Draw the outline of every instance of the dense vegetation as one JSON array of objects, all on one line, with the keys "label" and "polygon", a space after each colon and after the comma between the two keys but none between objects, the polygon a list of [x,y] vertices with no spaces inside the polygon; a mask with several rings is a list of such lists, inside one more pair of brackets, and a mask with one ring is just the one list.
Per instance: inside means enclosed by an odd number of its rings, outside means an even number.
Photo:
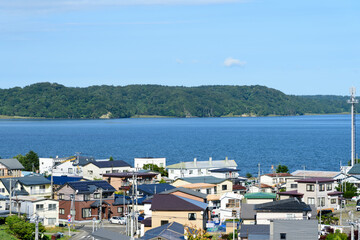
[{"label": "dense vegetation", "polygon": [[183,117],[189,117],[193,116],[200,117],[241,116],[296,115],[301,115],[306,113],[319,114],[349,112],[350,108],[346,101],[348,97],[336,96],[295,96],[287,95],[277,90],[261,86],[211,86],[189,87],[174,87],[155,85],[104,86],[93,86],[85,88],[73,88],[54,83],[38,83],[23,88],[17,87],[9,89],[0,89],[0,115],[14,116],[54,118],[98,118],[102,116],[113,118],[121,118],[139,115],[149,115]]}]

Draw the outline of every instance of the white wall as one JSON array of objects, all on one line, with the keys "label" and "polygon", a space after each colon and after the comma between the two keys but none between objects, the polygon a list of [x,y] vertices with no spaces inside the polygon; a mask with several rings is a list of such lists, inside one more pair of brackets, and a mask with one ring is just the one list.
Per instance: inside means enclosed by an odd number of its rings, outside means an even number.
[{"label": "white wall", "polygon": [[275,219],[281,219],[298,220],[303,220],[303,214],[302,212],[298,213],[293,213],[289,212],[287,213],[265,212],[257,212],[256,216],[256,220],[257,224],[270,224],[270,220]]},{"label": "white wall", "polygon": [[166,158],[134,158],[134,168],[137,170],[141,170],[145,164],[154,164],[158,166],[159,167],[166,167]]}]

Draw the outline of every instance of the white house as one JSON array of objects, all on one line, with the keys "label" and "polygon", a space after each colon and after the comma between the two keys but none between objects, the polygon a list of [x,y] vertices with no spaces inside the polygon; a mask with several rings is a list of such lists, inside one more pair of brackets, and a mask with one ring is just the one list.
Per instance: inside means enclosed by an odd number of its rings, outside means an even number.
[{"label": "white house", "polygon": [[92,180],[95,179],[102,179],[103,174],[115,173],[128,172],[132,170],[132,168],[127,162],[120,160],[116,160],[114,161],[110,161],[90,162],[83,166],[83,178]]},{"label": "white house", "polygon": [[63,158],[55,157],[57,158],[39,158],[39,173],[42,174],[51,174],[52,170],[51,172],[52,167],[53,167],[56,165],[71,159],[75,160],[76,159],[75,157]]},{"label": "white house", "polygon": [[270,174],[265,174],[261,176],[260,177],[260,181],[263,185],[264,184],[272,186],[281,186],[281,185],[286,183],[288,180],[293,179],[299,179],[299,177],[295,177],[288,173],[268,173]]},{"label": "white house", "polygon": [[243,195],[232,193],[234,192],[228,192],[226,193],[221,195],[220,200],[220,206],[219,210],[220,218],[221,221],[226,221],[224,220],[236,217],[234,218],[239,218],[240,214],[240,203],[243,198]]},{"label": "white house", "polygon": [[25,213],[30,219],[30,221],[34,221],[36,215],[38,215],[41,222],[44,226],[53,226],[59,224],[59,202],[56,200],[47,199],[42,197],[26,196],[18,196],[12,199],[12,205],[14,210],[21,213]]},{"label": "white house", "polygon": [[[213,173],[209,170],[222,169],[227,169],[226,173],[234,173],[234,175],[229,176],[225,178],[232,178],[237,176],[237,163],[233,160],[229,160],[226,156],[225,160],[214,160],[210,157],[208,161],[198,161],[194,157],[194,161],[188,162],[183,162],[167,166],[168,171],[170,179],[184,178],[193,177],[210,176],[214,176],[219,173]],[[231,172],[231,169],[235,171]]]},{"label": "white house", "polygon": [[137,171],[141,170],[145,164],[153,164],[159,166],[157,167],[161,167],[166,168],[166,158],[160,158],[147,157],[143,158],[134,158],[134,167],[136,170]]},{"label": "white house", "polygon": [[[71,177],[82,177],[83,175],[83,169],[82,171],[83,166],[90,162],[95,162],[95,158],[91,157],[81,156],[78,156],[74,157],[66,158],[65,160],[59,161],[55,159],[53,167],[53,176],[61,176],[65,175]],[[44,165],[49,165],[50,160],[46,160],[45,162],[44,160]],[[49,170],[49,168],[47,168],[47,173],[51,173],[51,166]]]}]

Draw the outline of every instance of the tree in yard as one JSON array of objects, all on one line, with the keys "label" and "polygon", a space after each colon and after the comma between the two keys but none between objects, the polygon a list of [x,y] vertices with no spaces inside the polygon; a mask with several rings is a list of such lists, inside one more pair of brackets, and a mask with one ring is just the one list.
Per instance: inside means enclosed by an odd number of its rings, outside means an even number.
[{"label": "tree in yard", "polygon": [[160,173],[162,177],[163,176],[168,176],[168,172],[166,171],[164,167],[159,167],[155,164],[144,164],[143,167],[143,169],[148,170],[152,170]]},{"label": "tree in yard", "polygon": [[285,165],[278,165],[276,169],[276,173],[289,173],[289,170],[287,166]]},{"label": "tree in yard", "polygon": [[252,176],[252,174],[248,172],[247,174],[246,172],[246,178],[251,178]]},{"label": "tree in yard", "polygon": [[[34,239],[35,225],[35,223],[31,223],[27,221],[26,220],[26,216],[23,216],[19,217],[15,215],[11,215],[13,216],[8,216],[6,219],[6,225],[7,223],[9,230],[8,228],[9,233],[15,236],[20,239],[26,240],[30,240]],[[46,231],[45,227],[40,223],[39,224],[39,239],[50,239],[45,235],[42,234]]]},{"label": "tree in yard", "polygon": [[336,187],[337,192],[338,191],[344,192],[343,193],[343,197],[346,198],[351,198],[358,195],[357,192],[357,188],[354,183],[344,182],[341,185],[340,183],[338,187]]},{"label": "tree in yard", "polygon": [[14,157],[14,158],[18,159],[20,163],[24,166],[24,170],[27,171],[35,171],[39,169],[39,159],[38,154],[31,150],[24,156],[20,154]]},{"label": "tree in yard", "polygon": [[111,156],[110,155],[109,161],[114,161],[113,157]]}]

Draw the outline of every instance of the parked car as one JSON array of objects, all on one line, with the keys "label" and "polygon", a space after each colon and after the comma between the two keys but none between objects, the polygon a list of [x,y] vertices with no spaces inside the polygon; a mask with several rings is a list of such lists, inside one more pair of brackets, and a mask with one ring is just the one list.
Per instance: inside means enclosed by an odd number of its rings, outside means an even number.
[{"label": "parked car", "polygon": [[114,216],[109,220],[111,222],[109,223],[116,224],[120,224],[124,225],[125,223],[125,219],[124,217]]},{"label": "parked car", "polygon": [[356,209],[356,211],[360,211],[360,200],[357,200]]}]

